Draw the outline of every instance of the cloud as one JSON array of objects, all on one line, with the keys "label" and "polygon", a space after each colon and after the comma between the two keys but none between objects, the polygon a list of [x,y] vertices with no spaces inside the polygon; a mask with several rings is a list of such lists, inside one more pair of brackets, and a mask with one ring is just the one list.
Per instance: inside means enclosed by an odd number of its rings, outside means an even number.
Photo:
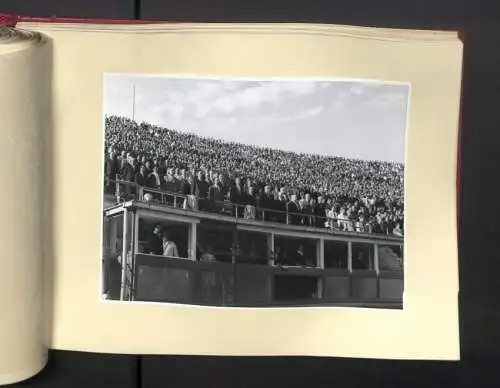
[{"label": "cloud", "polygon": [[349,93],[357,96],[361,95],[365,92],[367,88],[367,84],[365,83],[355,83],[350,87],[349,92]]},{"label": "cloud", "polygon": [[323,112],[323,106],[317,106],[317,107],[305,110],[295,115],[288,117],[283,118],[278,121],[286,122],[290,122],[293,121],[300,120],[312,117],[317,116]]},{"label": "cloud", "polygon": [[186,93],[185,92],[184,102],[188,104],[195,104],[201,101],[209,100],[215,97],[224,93],[224,91],[220,84],[216,81],[206,81],[202,82],[196,83],[196,88],[188,89]]},{"label": "cloud", "polygon": [[213,106],[209,107],[209,110],[214,110],[221,113],[225,114],[229,114],[233,112],[236,108],[237,107],[237,103],[233,99],[228,96],[224,96],[219,98],[214,102]]},{"label": "cloud", "polygon": [[330,104],[333,109],[334,110],[338,111],[344,109],[348,104],[350,97],[348,92],[344,90],[342,90],[332,99],[331,104]]},{"label": "cloud", "polygon": [[310,109],[306,111],[299,115],[300,118],[305,118],[309,117],[316,116],[323,112],[323,106],[317,106],[317,107]]},{"label": "cloud", "polygon": [[167,115],[171,118],[175,120],[180,120],[182,117],[184,109],[184,106],[181,104],[174,104],[170,105],[164,110],[163,115]]},{"label": "cloud", "polygon": [[272,115],[263,118],[264,120],[269,121],[275,122],[286,123],[295,121],[309,118],[320,115],[324,110],[323,106],[318,106],[309,109],[305,109],[293,115],[285,116]]},{"label": "cloud", "polygon": [[399,88],[392,90],[385,91],[385,93],[379,93],[371,95],[372,96],[361,103],[365,106],[380,109],[399,107],[405,107],[408,101],[408,89],[405,87],[399,87]]},{"label": "cloud", "polygon": [[287,100],[314,93],[316,87],[315,83],[302,81],[290,82],[271,81],[259,82],[254,82],[249,85],[233,83],[230,87],[224,87],[224,84],[217,81],[212,81],[198,86],[196,90],[187,92],[186,97],[181,98],[187,104],[194,104],[196,118],[202,118],[210,112],[225,115],[231,114],[238,109],[256,109],[265,104],[280,105]]},{"label": "cloud", "polygon": [[404,107],[408,96],[408,88],[403,85],[391,85],[375,83],[347,82],[338,89],[330,103],[331,108],[338,112],[342,112],[348,107],[359,107],[381,109],[392,108],[396,106]]}]

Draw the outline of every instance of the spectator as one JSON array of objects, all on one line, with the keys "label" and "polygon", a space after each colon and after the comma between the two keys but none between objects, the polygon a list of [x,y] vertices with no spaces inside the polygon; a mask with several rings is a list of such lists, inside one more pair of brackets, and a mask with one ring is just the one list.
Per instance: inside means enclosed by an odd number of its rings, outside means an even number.
[{"label": "spectator", "polygon": [[216,261],[216,258],[213,253],[213,249],[211,245],[207,245],[206,249],[203,252],[200,258],[201,261]]},{"label": "spectator", "polygon": [[198,173],[198,177],[195,183],[196,187],[195,194],[198,198],[203,199],[204,199],[208,198],[209,186],[209,185],[205,178],[205,174],[201,171]]},{"label": "spectator", "polygon": [[261,195],[258,200],[258,207],[261,209],[267,209],[272,210],[267,212],[264,212],[263,218],[265,221],[276,220],[276,214],[272,212],[275,208],[275,201],[273,195],[271,191],[271,186],[267,184],[264,188],[264,192]]},{"label": "spectator", "polygon": [[148,248],[149,248],[146,253],[148,253],[156,255],[162,255],[163,253],[163,242],[162,238],[161,227],[160,225],[156,225],[153,230],[152,234],[151,234],[149,239]]},{"label": "spectator", "polygon": [[145,165],[141,165],[139,172],[135,177],[135,182],[140,186],[146,186],[148,183],[148,178],[149,178]]},{"label": "spectator", "polygon": [[302,217],[298,214],[300,211],[300,205],[295,194],[291,194],[291,200],[288,202],[286,210],[289,215],[289,223],[293,225],[298,225],[301,223]]},{"label": "spectator", "polygon": [[220,202],[224,201],[224,195],[222,190],[220,186],[219,179],[218,177],[214,177],[213,183],[209,190],[209,197],[211,201]]},{"label": "spectator", "polygon": [[403,236],[402,230],[399,223],[396,223],[396,225],[392,232],[394,235],[399,236]]},{"label": "spectator", "polygon": [[244,196],[244,191],[242,187],[240,178],[236,176],[234,185],[231,187],[229,197],[230,195],[230,201],[233,203],[237,203],[241,201],[241,200]]},{"label": "spectator", "polygon": [[118,158],[114,149],[110,147],[106,156],[105,161],[105,192],[109,194],[113,192],[115,185],[115,180],[117,179],[117,175],[119,170],[119,163]]},{"label": "spectator", "polygon": [[169,238],[168,232],[165,229],[162,234],[162,242],[163,256],[172,257],[179,257],[177,247],[177,245],[172,241]]}]

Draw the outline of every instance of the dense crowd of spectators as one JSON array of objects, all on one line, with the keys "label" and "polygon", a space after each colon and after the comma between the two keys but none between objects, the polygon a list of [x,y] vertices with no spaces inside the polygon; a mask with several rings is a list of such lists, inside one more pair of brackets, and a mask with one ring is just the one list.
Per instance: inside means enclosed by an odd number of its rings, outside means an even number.
[{"label": "dense crowd of spectators", "polygon": [[403,195],[404,165],[377,161],[369,161],[291,152],[203,137],[196,135],[136,122],[124,117],[108,116],[105,121],[105,190],[111,193],[114,189],[113,181],[117,179],[136,183],[140,186],[187,195],[193,195],[201,201],[223,202],[246,205],[259,209],[268,209],[262,215],[264,220],[353,231],[403,235]]}]

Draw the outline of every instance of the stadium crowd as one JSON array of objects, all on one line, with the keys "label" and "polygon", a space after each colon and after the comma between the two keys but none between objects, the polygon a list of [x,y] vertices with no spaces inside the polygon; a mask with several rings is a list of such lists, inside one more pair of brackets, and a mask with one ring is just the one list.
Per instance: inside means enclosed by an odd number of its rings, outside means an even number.
[{"label": "stadium crowd", "polygon": [[[254,207],[264,220],[331,228],[337,230],[389,234],[402,236],[404,232],[403,186],[404,168],[402,164],[375,161],[367,161],[292,152],[202,137],[186,132],[180,132],[144,123],[139,123],[123,117],[107,116],[105,122],[105,191],[109,194],[114,194],[116,180],[135,182],[138,186],[194,196],[199,200],[201,210],[227,211],[229,203],[233,215],[238,205]],[[127,185],[129,192],[136,190]]]}]

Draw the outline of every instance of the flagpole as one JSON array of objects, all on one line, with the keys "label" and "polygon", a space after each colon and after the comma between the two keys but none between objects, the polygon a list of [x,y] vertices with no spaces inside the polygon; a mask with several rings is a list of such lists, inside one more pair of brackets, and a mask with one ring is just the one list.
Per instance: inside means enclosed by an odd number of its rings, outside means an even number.
[{"label": "flagpole", "polygon": [[136,89],[135,88],[135,84],[133,84],[133,91],[132,108],[132,120],[135,121],[135,96],[136,92],[135,94]]}]

